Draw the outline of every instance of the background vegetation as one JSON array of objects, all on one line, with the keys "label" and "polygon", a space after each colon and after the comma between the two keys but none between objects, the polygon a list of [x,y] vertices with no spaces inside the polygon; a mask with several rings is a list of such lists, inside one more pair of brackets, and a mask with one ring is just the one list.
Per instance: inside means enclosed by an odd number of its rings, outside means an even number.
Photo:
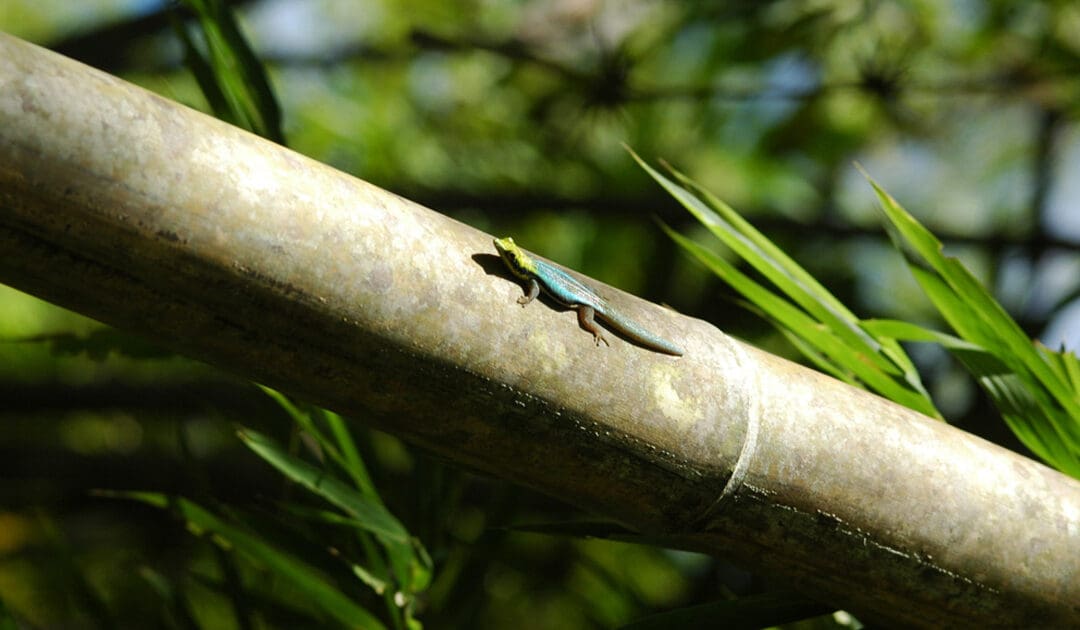
[{"label": "background vegetation", "polygon": [[[1080,129],[1080,5],[1068,2],[918,1],[690,2],[566,0],[511,2],[272,0],[235,2],[239,31],[213,2],[189,2],[187,13],[158,2],[9,0],[0,5],[1,29],[262,133],[304,153],[492,233],[511,234],[524,246],[609,283],[696,316],[769,351],[799,359],[792,340],[737,303],[731,290],[662,233],[653,217],[740,267],[622,148],[624,141],[649,161],[662,157],[734,207],[861,317],[894,318],[946,329],[881,228],[874,192],[851,164],[856,160],[974,271],[1030,335],[1051,347],[1080,345]],[[446,467],[392,438],[288,401],[210,367],[164,353],[75,315],[0,286],[0,565],[0,613],[35,627],[300,627],[363,619],[355,606],[388,626],[562,628],[616,627],[654,612],[737,596],[780,621],[826,611],[781,605],[766,580],[710,557],[557,534],[520,526],[588,518],[556,501]],[[942,349],[922,344],[908,348],[936,407],[950,423],[1022,450],[977,384]],[[308,491],[306,465],[342,482],[332,497]],[[806,622],[821,627],[859,623],[839,614]]]}]

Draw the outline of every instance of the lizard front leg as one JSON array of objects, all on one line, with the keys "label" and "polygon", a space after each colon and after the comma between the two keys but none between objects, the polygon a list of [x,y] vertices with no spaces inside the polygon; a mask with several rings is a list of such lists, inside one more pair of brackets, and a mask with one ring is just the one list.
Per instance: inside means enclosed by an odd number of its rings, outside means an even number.
[{"label": "lizard front leg", "polygon": [[585,305],[578,305],[577,309],[579,325],[584,329],[592,333],[594,337],[594,342],[597,347],[602,340],[606,345],[611,346],[603,335],[601,329],[595,321],[595,308]]},{"label": "lizard front leg", "polygon": [[517,303],[521,304],[523,307],[535,299],[540,294],[540,286],[538,282],[535,278],[530,278],[527,295],[518,298]]}]

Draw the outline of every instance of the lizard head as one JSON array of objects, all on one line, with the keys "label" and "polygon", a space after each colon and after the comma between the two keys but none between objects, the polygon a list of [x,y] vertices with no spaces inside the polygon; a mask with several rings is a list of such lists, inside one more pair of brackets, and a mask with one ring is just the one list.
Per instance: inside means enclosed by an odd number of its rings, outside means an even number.
[{"label": "lizard head", "polygon": [[506,237],[500,239],[496,238],[493,242],[501,258],[514,275],[523,279],[527,279],[536,273],[536,266],[533,260],[525,251],[518,247],[511,237]]}]

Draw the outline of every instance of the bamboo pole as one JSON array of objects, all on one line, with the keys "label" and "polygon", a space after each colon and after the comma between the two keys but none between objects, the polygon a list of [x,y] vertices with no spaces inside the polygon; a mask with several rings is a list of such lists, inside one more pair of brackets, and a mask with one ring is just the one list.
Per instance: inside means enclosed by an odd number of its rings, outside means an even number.
[{"label": "bamboo pole", "polygon": [[687,350],[681,358],[652,353],[615,337],[610,348],[595,347],[571,314],[535,304],[523,310],[514,303],[522,288],[504,273],[487,235],[321,164],[60,56],[0,33],[0,281],[357,418],[471,468],[533,487],[648,533],[739,561],[748,568],[781,575],[807,594],[871,620],[924,627],[1080,625],[1080,482],[909,410],[737,342],[713,327],[594,283],[622,310]]}]

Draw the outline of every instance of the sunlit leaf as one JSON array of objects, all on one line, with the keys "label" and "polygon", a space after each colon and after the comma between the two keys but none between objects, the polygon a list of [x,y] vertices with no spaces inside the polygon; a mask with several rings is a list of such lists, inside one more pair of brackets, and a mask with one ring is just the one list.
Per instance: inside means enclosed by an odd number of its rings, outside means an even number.
[{"label": "sunlit leaf", "polygon": [[945,320],[969,347],[938,335],[930,335],[959,358],[992,399],[1010,428],[1024,444],[1046,462],[1071,475],[1080,478],[1080,389],[1076,375],[1080,372],[1074,355],[1066,352],[1056,353],[1032,341],[998,302],[958,260],[944,255],[941,242],[936,238],[867,175],[886,219],[886,227],[898,250],[902,252],[914,276]]},{"label": "sunlit leaf", "polygon": [[923,385],[915,366],[894,338],[870,334],[860,324],[860,320],[807,272],[728,206],[683,175],[673,170],[678,183],[666,177],[634,155],[640,165],[728,248],[775,286],[774,292],[751,278],[721,256],[664,226],[669,236],[743,296],[754,311],[772,323],[813,363],[824,371],[851,384],[861,386],[932,417],[941,418]]}]

